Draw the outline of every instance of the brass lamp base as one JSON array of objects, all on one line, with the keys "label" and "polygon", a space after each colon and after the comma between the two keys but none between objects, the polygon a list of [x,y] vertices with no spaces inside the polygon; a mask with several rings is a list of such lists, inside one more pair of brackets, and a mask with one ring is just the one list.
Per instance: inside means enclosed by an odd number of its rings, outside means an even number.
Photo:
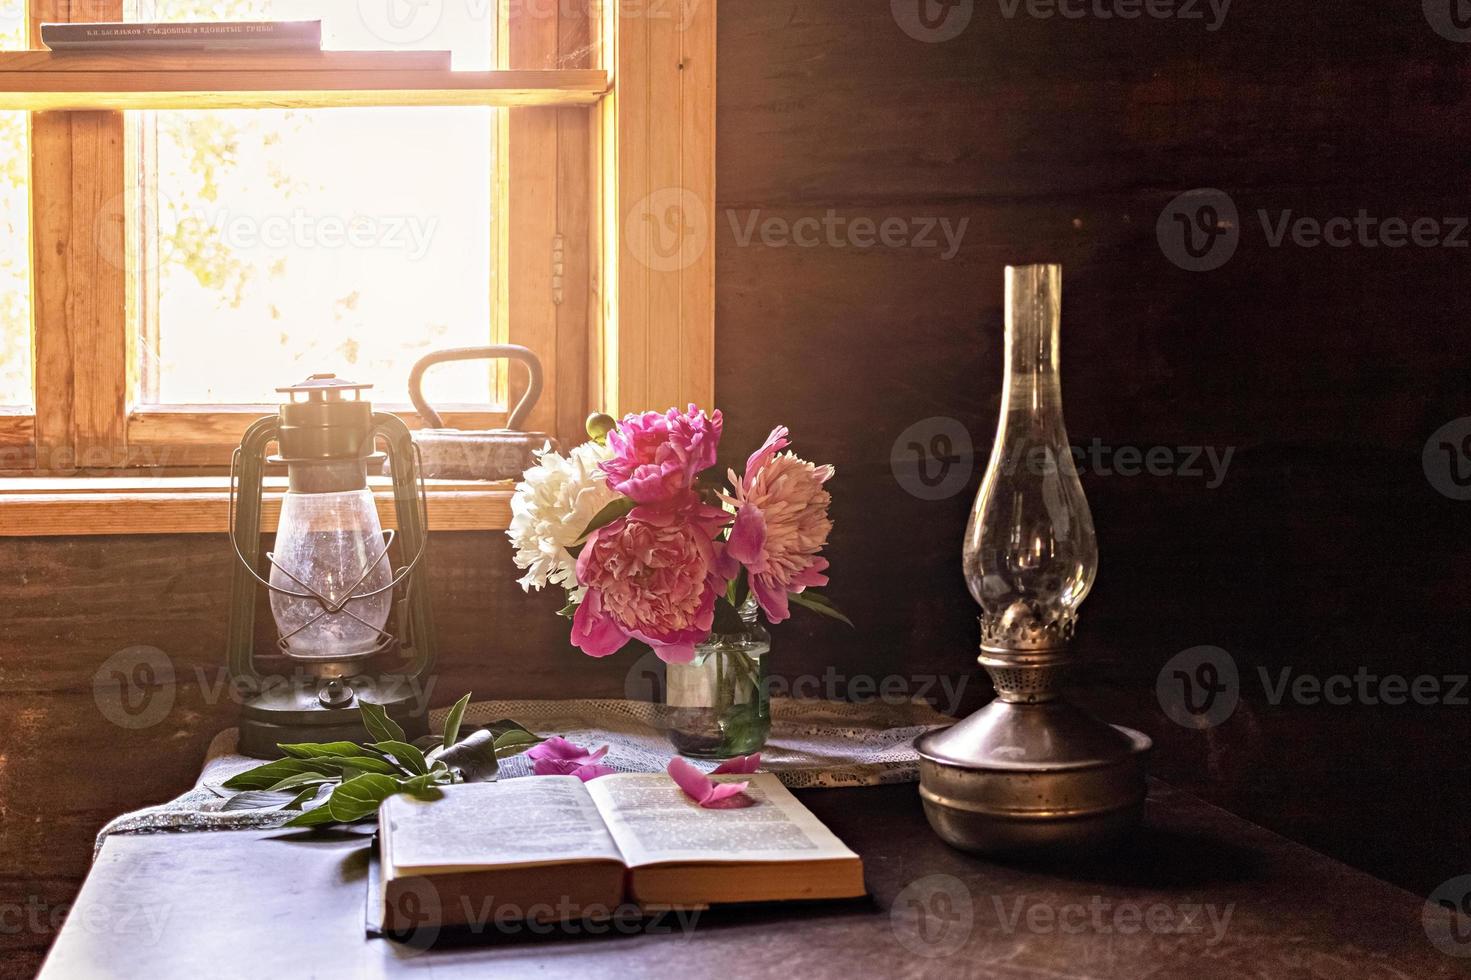
[{"label": "brass lamp base", "polygon": [[1003,855],[1077,851],[1115,839],[1138,824],[1144,805],[1146,760],[1153,743],[1143,733],[1099,721],[1063,700],[1021,705],[997,700],[956,726],[922,736],[914,743],[920,756],[920,791],[927,819],[936,833],[950,845],[976,854]]},{"label": "brass lamp base", "polygon": [[997,687],[997,699],[957,725],[921,736],[914,742],[920,760],[920,792],[928,821],[940,838],[959,849],[981,854],[1018,856],[1079,851],[1116,839],[1139,823],[1145,800],[1147,759],[1153,741],[1139,731],[1103,723],[1060,697],[1060,682],[1070,660],[1065,648],[1010,650],[987,646],[981,659]]},{"label": "brass lamp base", "polygon": [[358,709],[361,702],[383,705],[389,716],[402,727],[409,742],[428,734],[426,690],[410,676],[391,675],[374,677],[353,677],[348,681],[311,677],[279,678],[243,703],[240,727],[239,752],[259,760],[281,758],[278,744],[342,741],[362,743],[370,740]]}]

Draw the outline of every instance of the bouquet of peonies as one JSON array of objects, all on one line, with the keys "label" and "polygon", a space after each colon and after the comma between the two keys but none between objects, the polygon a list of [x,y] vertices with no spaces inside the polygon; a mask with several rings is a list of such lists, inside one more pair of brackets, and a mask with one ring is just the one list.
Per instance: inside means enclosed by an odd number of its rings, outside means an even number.
[{"label": "bouquet of peonies", "polygon": [[711,634],[738,632],[744,627],[737,611],[752,597],[771,624],[789,619],[791,603],[847,622],[813,587],[827,585],[827,560],[819,556],[832,528],[826,484],[835,474],[833,466],[816,466],[786,451],[789,430],[779,426],[747,463],[743,477],[729,470],[729,486],[708,485],[699,478],[716,464],[723,422],[720,411],[708,415],[692,404],[686,412],[632,414],[620,422],[594,415],[587,427],[592,440],[562,455],[545,448],[515,490],[510,531],[517,566],[528,573],[519,582],[527,590],[556,585],[567,591],[573,644],[594,658],[614,654],[633,641],[648,645],[667,663],[688,663]]}]

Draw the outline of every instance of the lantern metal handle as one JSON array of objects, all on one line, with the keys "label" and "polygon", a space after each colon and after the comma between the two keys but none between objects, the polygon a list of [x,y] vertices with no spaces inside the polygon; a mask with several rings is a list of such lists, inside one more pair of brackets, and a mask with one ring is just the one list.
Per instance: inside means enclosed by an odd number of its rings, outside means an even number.
[{"label": "lantern metal handle", "polygon": [[422,390],[423,377],[428,368],[441,363],[472,360],[513,360],[525,364],[528,370],[528,382],[526,391],[510,414],[507,424],[509,430],[521,430],[543,391],[543,372],[540,360],[530,349],[517,345],[490,345],[484,346],[449,349],[428,354],[419,360],[412,369],[408,384],[410,400],[428,428],[441,429],[445,427],[442,416],[425,400]]}]

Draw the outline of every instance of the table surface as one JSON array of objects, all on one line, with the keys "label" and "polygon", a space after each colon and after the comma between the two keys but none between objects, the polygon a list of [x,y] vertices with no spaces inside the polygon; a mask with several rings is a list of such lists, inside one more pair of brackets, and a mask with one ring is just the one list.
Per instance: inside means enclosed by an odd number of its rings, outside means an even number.
[{"label": "table surface", "polygon": [[1471,960],[1448,957],[1431,942],[1422,919],[1426,901],[1157,783],[1151,789],[1147,824],[1135,839],[1088,863],[1049,868],[995,863],[949,849],[929,831],[913,785],[801,792],[805,803],[863,858],[871,899],[848,903],[716,910],[639,925],[627,918],[603,935],[508,936],[493,928],[480,935],[447,934],[427,950],[364,937],[368,837],[363,833],[260,831],[114,836],[107,841],[40,975],[46,980],[86,977],[210,978],[537,977],[626,976],[824,978],[956,976],[1058,978],[1222,977],[1427,978],[1471,975]]}]

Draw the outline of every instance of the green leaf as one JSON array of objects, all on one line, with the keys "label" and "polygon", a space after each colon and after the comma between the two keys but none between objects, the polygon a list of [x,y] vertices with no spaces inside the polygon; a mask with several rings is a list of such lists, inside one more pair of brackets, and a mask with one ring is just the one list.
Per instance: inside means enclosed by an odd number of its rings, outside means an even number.
[{"label": "green leaf", "polygon": [[390,753],[401,769],[405,770],[410,775],[422,775],[428,771],[428,765],[422,752],[410,744],[400,741],[382,741],[374,744],[374,748],[384,752]]},{"label": "green leaf", "polygon": [[326,743],[278,744],[278,748],[288,756],[300,759],[311,759],[326,756],[354,756],[366,754],[368,750],[356,743],[345,741]]},{"label": "green leaf", "polygon": [[338,786],[326,804],[334,820],[346,823],[357,821],[376,813],[382,801],[400,791],[401,780],[378,774],[369,773],[357,777]]},{"label": "green leaf", "polygon": [[574,619],[580,604],[579,602],[569,599],[565,606],[557,611],[556,615],[568,619]]},{"label": "green leaf", "polygon": [[637,506],[632,499],[622,496],[604,506],[593,518],[576,543],[583,543],[594,532],[613,523],[631,512]]},{"label": "green leaf", "polygon": [[401,792],[409,794],[421,799],[436,799],[443,795],[438,789],[435,774],[425,774],[403,782],[401,786]]},{"label": "green leaf", "polygon": [[374,742],[395,741],[404,741],[406,737],[401,727],[389,717],[383,706],[366,702],[360,702],[360,715],[367,730]]},{"label": "green leaf", "polygon": [[495,755],[499,759],[507,758],[521,753],[546,740],[523,728],[519,728],[507,731],[497,736],[494,742]]},{"label": "green leaf", "polygon": [[464,782],[481,782],[494,780],[498,772],[495,732],[488,729],[479,729],[464,738],[440,754],[437,761],[459,771]]},{"label": "green leaf", "polygon": [[316,827],[330,825],[339,822],[331,814],[329,806],[325,804],[309,810],[305,810],[300,814],[287,822],[284,826],[289,827]]},{"label": "green leaf", "polygon": [[856,628],[850,619],[836,608],[826,597],[809,589],[801,593],[789,593],[790,602],[819,614],[839,621],[847,625],[851,628]]},{"label": "green leaf", "polygon": [[306,803],[313,801],[320,792],[321,786],[310,786],[302,789],[284,809],[302,809]]},{"label": "green leaf", "polygon": [[402,773],[400,767],[378,755],[371,754],[349,757],[320,757],[311,761],[311,763],[334,767],[344,773],[349,769],[356,770],[360,773],[372,773],[386,775],[398,775]]},{"label": "green leaf", "polygon": [[269,791],[297,790],[301,787],[310,786],[318,786],[339,781],[336,777],[315,773],[299,773],[284,778],[270,787]]},{"label": "green leaf", "polygon": [[319,760],[305,760],[288,758],[268,763],[227,779],[222,785],[225,789],[236,790],[267,790],[281,780],[289,776],[301,773],[312,772],[330,776],[334,774],[336,768]]},{"label": "green leaf", "polygon": [[289,792],[247,791],[235,795],[222,807],[222,812],[228,812],[282,808],[290,804],[296,794]]},{"label": "green leaf", "polygon": [[445,722],[442,745],[447,748],[455,744],[458,740],[462,719],[471,699],[471,694],[467,693],[451,708]]},{"label": "green leaf", "polygon": [[714,634],[732,635],[743,634],[746,630],[746,625],[730,602],[723,598],[715,600],[713,630]]}]

